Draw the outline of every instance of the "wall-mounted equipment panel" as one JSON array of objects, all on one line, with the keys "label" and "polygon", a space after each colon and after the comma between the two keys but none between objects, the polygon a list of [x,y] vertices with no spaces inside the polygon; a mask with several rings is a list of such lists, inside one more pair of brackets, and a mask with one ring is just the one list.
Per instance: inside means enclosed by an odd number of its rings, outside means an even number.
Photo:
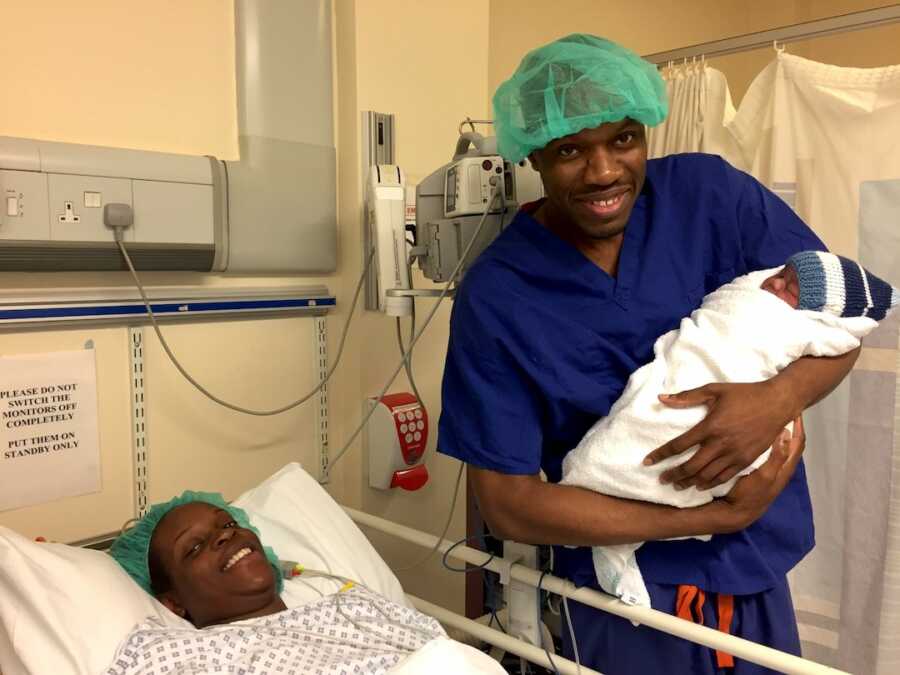
[{"label": "wall-mounted equipment panel", "polygon": [[235,0],[235,72],[240,160],[227,162],[212,158],[3,137],[0,145],[0,270],[126,270],[121,254],[102,221],[104,204],[123,203],[133,207],[133,226],[123,232],[123,240],[136,267],[145,270],[184,270],[279,274],[332,272],[337,266],[336,154],[334,128],[331,0],[299,2],[261,2]]},{"label": "wall-mounted equipment panel", "polygon": [[226,189],[220,177],[221,163],[212,158],[0,137],[0,190],[3,196],[3,207],[0,211],[0,269],[44,271],[75,270],[114,270],[127,269],[110,231],[103,223],[103,206],[109,203],[126,203],[134,208],[135,223],[123,236],[137,269],[224,271],[227,255]]}]

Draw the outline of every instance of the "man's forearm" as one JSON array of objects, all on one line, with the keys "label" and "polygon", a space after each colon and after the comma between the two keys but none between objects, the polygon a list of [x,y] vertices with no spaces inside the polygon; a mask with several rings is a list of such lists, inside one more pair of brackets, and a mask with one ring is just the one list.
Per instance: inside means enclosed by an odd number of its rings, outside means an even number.
[{"label": "man's forearm", "polygon": [[860,349],[858,348],[846,354],[835,357],[803,357],[790,364],[770,381],[778,387],[778,391],[784,396],[785,412],[785,419],[789,420],[797,417],[808,407],[818,402],[834,390],[852,369],[859,355]]},{"label": "man's forearm", "polygon": [[494,478],[504,475],[476,469],[469,471],[485,518],[497,536],[526,543],[588,546],[630,543],[661,539],[728,532],[741,528],[746,524],[737,522],[734,514],[715,501],[700,507],[682,509],[644,502],[614,498],[576,487],[545,483],[532,476],[504,476],[502,481]]}]

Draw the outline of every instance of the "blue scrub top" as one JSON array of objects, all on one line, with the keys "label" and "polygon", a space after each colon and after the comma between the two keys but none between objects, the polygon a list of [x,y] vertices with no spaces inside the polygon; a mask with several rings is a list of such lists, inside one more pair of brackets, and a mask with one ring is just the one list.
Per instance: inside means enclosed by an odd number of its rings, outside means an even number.
[{"label": "blue scrub top", "polygon": [[[479,257],[461,283],[451,315],[449,347],[443,379],[438,451],[476,466],[510,474],[536,474],[542,468],[551,482],[560,480],[562,459],[599,417],[605,416],[622,392],[631,373],[653,359],[653,342],[697,308],[705,294],[747,272],[779,266],[800,250],[824,250],[824,245],[780,198],[715,155],[683,154],[648,161],[646,179],[625,231],[616,277],[611,277],[572,246],[538,223],[525,208]],[[647,582],[694,585],[712,592],[750,594],[770,588],[814,546],[813,518],[802,462],[788,485],[762,518],[742,532],[714,536],[710,542],[695,540],[649,542],[637,551],[638,563]],[[582,585],[595,582],[589,548],[555,548],[556,572]]]}]

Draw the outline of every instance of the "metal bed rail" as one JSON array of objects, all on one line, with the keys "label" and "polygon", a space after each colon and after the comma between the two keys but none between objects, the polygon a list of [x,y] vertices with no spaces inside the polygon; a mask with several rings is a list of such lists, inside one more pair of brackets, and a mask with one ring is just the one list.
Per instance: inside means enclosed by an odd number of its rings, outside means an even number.
[{"label": "metal bed rail", "polygon": [[603,675],[599,672],[584,666],[579,666],[574,662],[561,656],[554,655],[551,661],[544,650],[525,641],[462,616],[456,613],[407,593],[407,596],[418,610],[433,617],[445,625],[453,627],[547,669],[558,672],[562,675]]},{"label": "metal bed rail", "polygon": [[[848,673],[728,634],[683,620],[675,616],[653,609],[627,605],[613,597],[585,587],[579,588],[569,581],[548,574],[543,577],[541,588],[582,603],[617,615],[637,623],[731,654],[738,658],[793,675],[849,675]],[[542,572],[499,557],[492,558],[485,552],[465,546],[455,546],[448,557],[475,565],[482,565],[486,569],[503,574],[536,588]],[[357,524],[374,529],[426,548],[431,548],[438,544],[438,537],[347,507],[342,507]],[[436,550],[445,553],[453,546],[454,542],[443,539]]]}]

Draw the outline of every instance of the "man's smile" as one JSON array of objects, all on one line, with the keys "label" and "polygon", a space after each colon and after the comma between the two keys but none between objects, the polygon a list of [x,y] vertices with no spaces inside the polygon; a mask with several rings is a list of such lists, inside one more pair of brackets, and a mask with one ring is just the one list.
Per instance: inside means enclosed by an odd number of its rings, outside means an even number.
[{"label": "man's smile", "polygon": [[586,210],[594,216],[604,219],[610,219],[616,217],[628,203],[628,198],[631,193],[630,188],[624,188],[593,195],[583,196],[576,199],[576,206],[581,209]]}]

